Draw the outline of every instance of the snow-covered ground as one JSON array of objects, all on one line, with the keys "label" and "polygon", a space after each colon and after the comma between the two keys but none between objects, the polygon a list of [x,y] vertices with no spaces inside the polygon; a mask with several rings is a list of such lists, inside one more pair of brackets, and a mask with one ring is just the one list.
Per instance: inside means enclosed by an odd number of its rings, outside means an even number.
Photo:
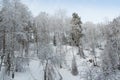
[{"label": "snow-covered ground", "polygon": [[[75,47],[66,46],[62,46],[62,48],[64,51],[66,55],[66,65],[62,68],[58,69],[58,70],[60,73],[62,77],[62,80],[84,80],[84,76],[83,75],[87,73],[85,73],[87,69],[88,72],[89,74],[89,67],[90,69],[93,64],[87,61],[90,59],[92,59],[92,57],[90,56],[87,58],[86,59],[80,58],[80,55],[77,55],[77,48]],[[27,66],[27,70],[24,72],[16,72],[15,77],[15,78],[11,80],[43,80],[44,73],[43,70],[44,70],[41,63],[40,63],[39,59],[31,59],[30,62],[29,66]],[[79,74],[77,76],[73,76],[71,73],[71,66],[73,55],[75,55],[78,68]],[[88,55],[89,55],[90,51],[84,50],[85,54]],[[96,49],[98,50],[96,52],[100,54],[100,50]],[[33,52],[35,51],[30,51]]]}]

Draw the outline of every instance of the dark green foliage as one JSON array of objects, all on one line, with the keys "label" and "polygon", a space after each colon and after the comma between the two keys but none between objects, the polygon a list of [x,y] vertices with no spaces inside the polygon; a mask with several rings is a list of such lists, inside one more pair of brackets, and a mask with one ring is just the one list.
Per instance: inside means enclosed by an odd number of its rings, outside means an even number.
[{"label": "dark green foliage", "polygon": [[56,36],[54,34],[53,39],[53,45],[56,46],[57,44],[56,40]]},{"label": "dark green foliage", "polygon": [[76,62],[75,57],[73,57],[72,64],[72,69],[71,73],[75,76],[78,75],[78,71]]}]

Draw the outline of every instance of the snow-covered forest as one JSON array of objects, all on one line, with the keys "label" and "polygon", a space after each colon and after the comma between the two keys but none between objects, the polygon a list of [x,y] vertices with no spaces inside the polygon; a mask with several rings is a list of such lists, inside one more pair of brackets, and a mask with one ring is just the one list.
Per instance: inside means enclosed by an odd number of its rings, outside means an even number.
[{"label": "snow-covered forest", "polygon": [[18,0],[1,0],[0,5],[0,80],[120,80],[120,16],[119,16],[115,18],[111,21],[109,21],[102,23],[85,22],[82,21],[81,16],[76,12],[72,12],[71,16],[67,16],[65,11],[61,9],[57,11],[52,15],[46,12],[40,12],[38,16],[33,16],[32,12],[30,10],[22,1]]}]

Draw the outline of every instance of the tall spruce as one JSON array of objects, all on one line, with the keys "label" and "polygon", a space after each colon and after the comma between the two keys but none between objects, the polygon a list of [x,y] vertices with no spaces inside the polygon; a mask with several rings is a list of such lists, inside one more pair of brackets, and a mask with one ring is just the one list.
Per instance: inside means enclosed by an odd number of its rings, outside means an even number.
[{"label": "tall spruce", "polygon": [[72,24],[71,38],[71,42],[72,46],[77,46],[78,48],[78,55],[79,53],[80,57],[85,58],[85,57],[82,46],[82,39],[83,33],[82,35],[82,30],[81,23],[82,25],[81,19],[78,15],[77,13],[73,13],[72,15],[71,26]]}]

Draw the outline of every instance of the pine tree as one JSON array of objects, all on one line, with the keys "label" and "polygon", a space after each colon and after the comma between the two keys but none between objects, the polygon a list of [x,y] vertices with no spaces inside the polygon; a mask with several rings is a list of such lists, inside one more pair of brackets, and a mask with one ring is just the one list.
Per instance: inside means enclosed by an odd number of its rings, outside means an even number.
[{"label": "pine tree", "polygon": [[53,43],[55,47],[57,44],[56,37],[54,34],[53,39]]},{"label": "pine tree", "polygon": [[62,36],[62,44],[65,45],[67,44],[67,39],[65,35],[65,33],[63,33]]},{"label": "pine tree", "polygon": [[82,23],[80,18],[77,13],[73,13],[72,17],[73,16],[71,23],[72,25],[71,38],[72,47],[73,46],[77,46],[78,48],[78,54],[81,56],[79,57],[85,58],[82,46],[82,39],[81,39],[83,35],[82,33],[82,29],[81,25]]},{"label": "pine tree", "polygon": [[78,75],[78,71],[76,61],[75,56],[73,56],[72,63],[72,69],[71,73],[75,76]]}]

